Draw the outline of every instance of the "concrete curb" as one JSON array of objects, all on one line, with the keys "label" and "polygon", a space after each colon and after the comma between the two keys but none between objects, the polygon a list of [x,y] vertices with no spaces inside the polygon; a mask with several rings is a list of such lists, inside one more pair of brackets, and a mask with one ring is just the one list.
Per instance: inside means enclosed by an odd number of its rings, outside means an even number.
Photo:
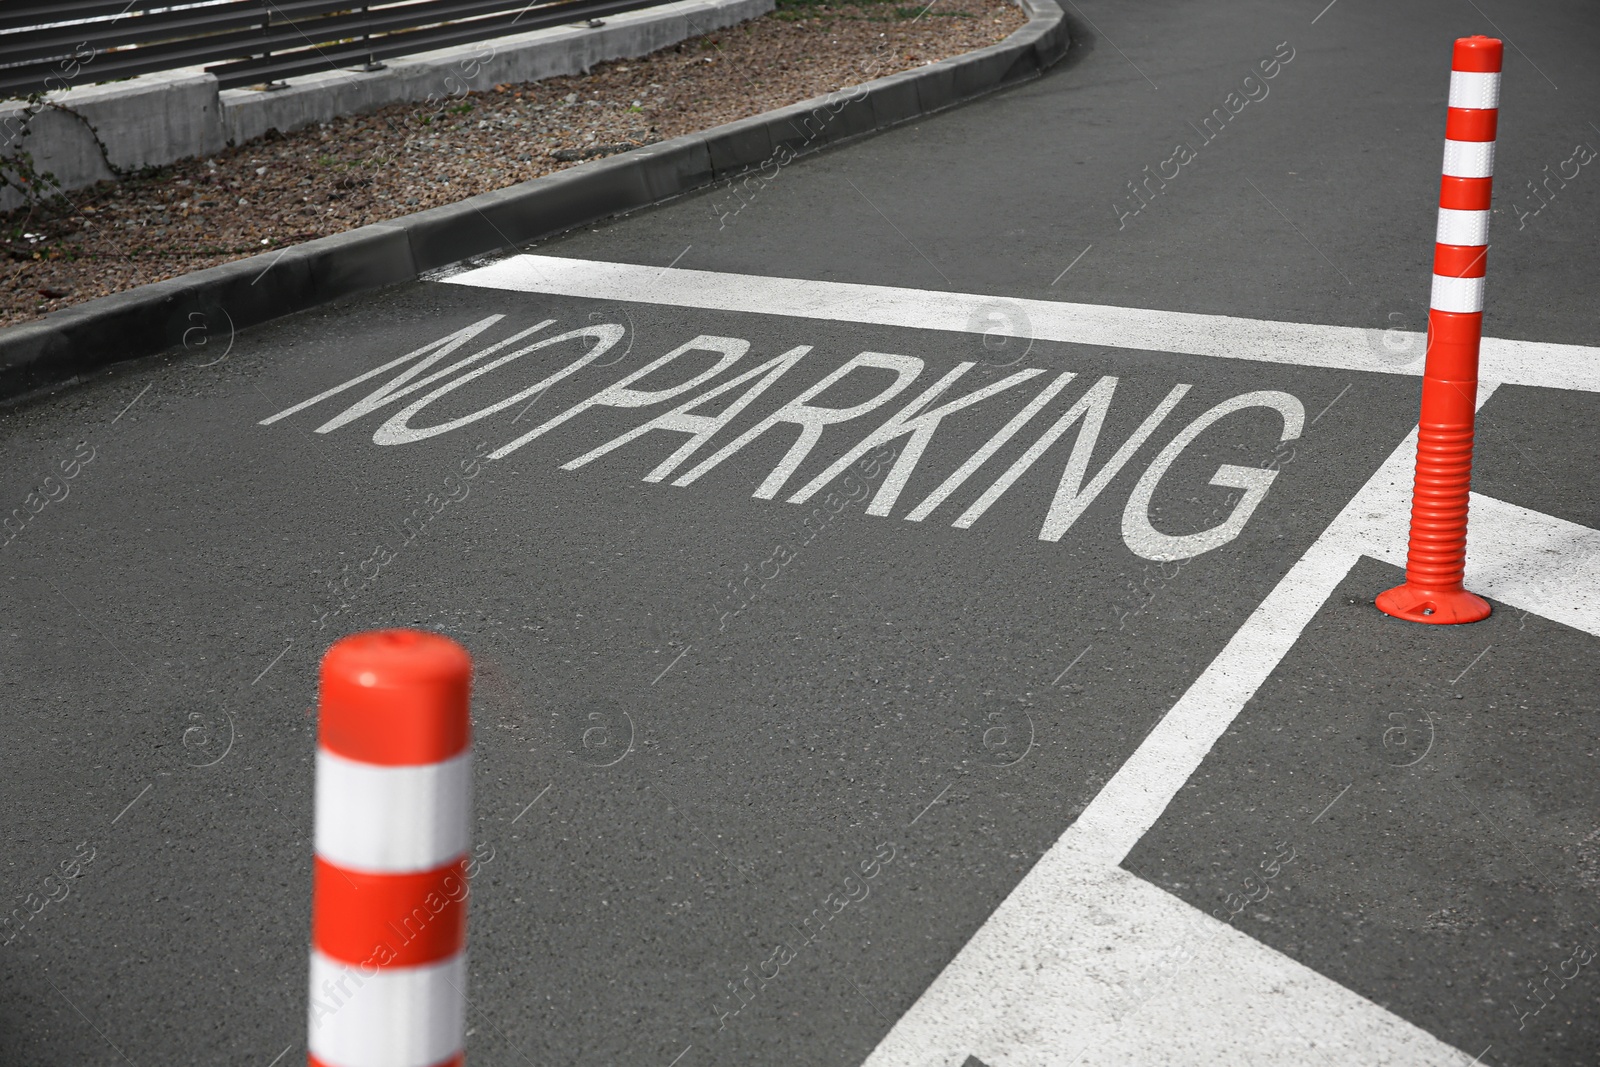
[{"label": "concrete curb", "polygon": [[65,384],[106,366],[178,347],[200,330],[202,337],[243,328],[370,290],[405,281],[474,256],[502,251],[725,180],[736,205],[753,184],[763,184],[791,159],[907,122],[1041,74],[1066,54],[1071,38],[1056,0],[1016,0],[1029,16],[1029,22],[999,44],[719,127],[627,152],[444,206],[100,298],[0,331],[0,399],[13,398],[52,385]]}]

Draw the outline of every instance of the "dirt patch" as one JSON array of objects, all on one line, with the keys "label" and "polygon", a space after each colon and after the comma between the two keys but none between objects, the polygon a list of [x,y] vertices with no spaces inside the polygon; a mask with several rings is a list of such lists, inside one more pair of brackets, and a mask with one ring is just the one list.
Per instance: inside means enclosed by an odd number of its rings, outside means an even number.
[{"label": "dirt patch", "polygon": [[588,73],[449,97],[440,105],[399,104],[284,135],[275,132],[207,159],[185,161],[0,216],[0,325],[17,323],[78,302],[502,188],[597,157],[708,128],[995,43],[1025,23],[1021,9],[1005,0],[940,0],[927,9],[880,0],[843,4],[811,0],[782,0],[769,16],[684,42],[646,57],[600,64]]}]

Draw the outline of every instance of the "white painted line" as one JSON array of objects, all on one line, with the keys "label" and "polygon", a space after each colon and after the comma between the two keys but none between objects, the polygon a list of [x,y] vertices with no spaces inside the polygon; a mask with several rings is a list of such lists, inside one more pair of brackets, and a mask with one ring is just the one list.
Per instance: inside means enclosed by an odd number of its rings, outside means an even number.
[{"label": "white painted line", "polygon": [[1241,1064],[1290,1064],[1307,1067],[1383,1064],[1387,1067],[1462,1067],[1469,1057],[1322,975],[1123,870],[1092,865],[1058,847],[1045,857],[867,1059],[864,1067],[959,1067],[972,1055],[990,1067],[1154,1067],[1237,1067]]},{"label": "white painted line", "polygon": [[1472,493],[1469,504],[1469,532],[1465,583],[1471,591],[1600,637],[1600,531],[1478,494]]},{"label": "white painted line", "polygon": [[[1117,866],[1157,819],[1256,690],[1272,673],[1334,589],[1342,582],[1359,556],[1347,542],[1325,535],[1290,570],[1211,663],[1147,737],[1135,753],[1087,807],[1064,835],[1084,857],[1104,866]],[[1409,463],[1414,457],[1414,445],[1410,440],[1395,451]]]},{"label": "white painted line", "polygon": [[[1575,629],[1600,637],[1600,531],[1473,492],[1469,498],[1468,543],[1465,583],[1469,590],[1514,608],[1526,610]],[[1403,568],[1406,556],[1406,525],[1394,518],[1409,514],[1410,468],[1408,464],[1401,477],[1392,477],[1381,491],[1371,483],[1363,492],[1365,502],[1343,531],[1359,552]]]},{"label": "white painted line", "polygon": [[[1094,800],[966,944],[873,1052],[866,1067],[957,1067],[973,1054],[992,1067],[1181,1063],[1204,1067],[1260,1062],[1460,1066],[1468,1057],[1386,1010],[1119,868],[1362,555],[1402,564],[1417,436],[1414,429],[1290,570]],[[1422,366],[1391,367],[1375,357],[1370,330],[1195,314],[660,268],[524,255],[451,277],[448,283],[545,294],[965,333],[991,331],[997,301],[1019,312],[1012,335],[1094,346],[1380,373],[1420,374]],[[1477,592],[1600,633],[1600,532],[1473,495],[1467,584]],[[1479,407],[1500,382],[1600,392],[1600,347],[1484,339]],[[1441,212],[1441,225],[1482,222]],[[912,822],[913,826],[950,790],[948,784]]]},{"label": "white painted line", "polygon": [[[1062,837],[1079,853],[1107,866],[1117,866],[1160,815],[1261,684],[1265,682],[1360,556],[1365,554],[1403,565],[1410,484],[1416,456],[1416,429],[1412,430],[1260,605]],[[1476,398],[1480,408],[1497,386],[1483,382]],[[1469,515],[1469,545],[1478,532],[1478,515]]]},{"label": "white painted line", "polygon": [[[1118,867],[1162,813],[1361,555],[1404,550],[1403,506],[1415,459],[1416,433],[1413,429],[1286,575],[1096,797],[941,973],[867,1060],[866,1067],[957,1067],[973,1054],[991,1067],[1016,1067],[1168,1063],[1213,1067],[1248,1062],[1312,1063],[1312,1047],[1335,1064],[1443,1065],[1464,1063],[1467,1057],[1404,1020]],[[1123,1025],[1150,1002],[1157,1014]],[[1480,408],[1496,387],[1485,382],[1476,398]]]},{"label": "white painted line", "polygon": [[[443,279],[441,283],[503,290],[966,333],[994,332],[993,310],[998,304],[1019,311],[1012,335],[1093,346],[1415,376],[1422,372],[1422,360],[1403,367],[1384,363],[1371,345],[1375,330],[1199,314],[844,283],[779,278],[602,262],[523,254]],[[1600,347],[1485,338],[1482,345],[1480,375],[1485,379],[1515,384],[1600,392]],[[1402,338],[1423,344],[1422,334],[1407,334]]]}]

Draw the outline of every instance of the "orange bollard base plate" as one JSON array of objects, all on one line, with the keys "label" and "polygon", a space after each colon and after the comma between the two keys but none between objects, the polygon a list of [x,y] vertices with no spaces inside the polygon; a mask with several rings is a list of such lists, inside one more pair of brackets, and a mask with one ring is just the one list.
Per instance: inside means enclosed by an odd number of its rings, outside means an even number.
[{"label": "orange bollard base plate", "polygon": [[1384,613],[1397,618],[1420,623],[1444,625],[1477,622],[1489,616],[1492,609],[1487,601],[1463,589],[1445,590],[1430,590],[1408,584],[1403,584],[1378,595],[1374,605]]}]

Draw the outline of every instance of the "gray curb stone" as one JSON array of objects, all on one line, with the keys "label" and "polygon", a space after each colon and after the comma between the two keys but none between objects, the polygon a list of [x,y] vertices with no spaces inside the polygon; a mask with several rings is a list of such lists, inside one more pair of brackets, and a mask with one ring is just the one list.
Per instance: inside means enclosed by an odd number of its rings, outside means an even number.
[{"label": "gray curb stone", "polygon": [[1071,38],[1056,0],[1016,0],[1029,16],[1028,24],[995,45],[701,132],[598,160],[448,205],[92,300],[0,331],[0,400],[70,382],[112,364],[176,348],[196,329],[236,330],[367,291],[415,279],[425,272],[522,245],[731,178],[758,179],[764,168],[918,118],[1039,75],[1066,54]]}]

